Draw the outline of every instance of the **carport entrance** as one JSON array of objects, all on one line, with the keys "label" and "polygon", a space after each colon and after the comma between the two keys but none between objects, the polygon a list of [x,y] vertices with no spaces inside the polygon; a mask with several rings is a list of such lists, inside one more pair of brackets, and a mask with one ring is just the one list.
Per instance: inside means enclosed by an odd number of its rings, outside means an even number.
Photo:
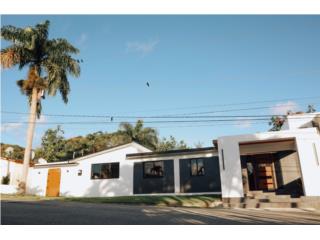
[{"label": "carport entrance", "polygon": [[244,142],[239,144],[241,156],[241,163],[244,191],[245,195],[251,191],[274,192],[277,194],[281,194],[290,195],[296,197],[303,195],[302,178],[299,160],[294,139],[285,139],[283,140],[276,140],[248,142]]}]

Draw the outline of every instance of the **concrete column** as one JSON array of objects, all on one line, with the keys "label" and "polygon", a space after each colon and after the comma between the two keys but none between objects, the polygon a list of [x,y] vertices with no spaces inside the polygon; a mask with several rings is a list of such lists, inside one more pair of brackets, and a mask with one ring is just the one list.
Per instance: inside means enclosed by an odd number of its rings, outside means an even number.
[{"label": "concrete column", "polygon": [[320,142],[319,138],[312,139],[311,137],[307,138],[303,137],[296,137],[296,143],[298,152],[301,171],[304,188],[305,194],[307,196],[320,196],[320,166],[318,165],[318,161],[317,156],[319,156]]},{"label": "concrete column", "polygon": [[218,138],[219,154],[220,175],[221,179],[222,197],[225,198],[238,198],[244,196],[241,165],[239,144],[238,141],[230,138]]},{"label": "concrete column", "polygon": [[180,171],[179,160],[180,159],[176,158],[174,160],[174,179],[175,189],[175,193],[180,193]]}]

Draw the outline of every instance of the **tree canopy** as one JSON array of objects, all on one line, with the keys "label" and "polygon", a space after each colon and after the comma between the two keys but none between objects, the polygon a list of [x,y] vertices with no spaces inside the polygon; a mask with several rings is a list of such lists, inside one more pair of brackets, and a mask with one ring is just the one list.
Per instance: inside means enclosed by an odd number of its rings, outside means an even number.
[{"label": "tree canopy", "polygon": [[144,127],[143,121],[138,120],[135,125],[128,123],[124,123],[120,124],[119,129],[115,132],[109,133],[100,131],[88,134],[84,136],[79,136],[67,139],[64,137],[64,133],[61,127],[57,125],[57,128],[47,130],[42,138],[42,142],[40,147],[36,149],[36,159],[43,158],[50,162],[69,160],[75,158],[105,150],[112,147],[128,143],[134,141],[154,151],[163,151],[188,148],[187,144],[183,141],[178,141],[171,135],[169,139],[165,138],[160,139],[157,132],[154,128]]},{"label": "tree canopy", "polygon": [[[72,57],[80,51],[72,45],[65,39],[60,38],[52,39],[48,39],[48,33],[50,22],[46,21],[38,24],[33,27],[20,28],[9,25],[1,27],[1,38],[12,43],[8,47],[1,49],[1,56],[0,60],[2,68],[10,68],[17,65],[20,70],[28,66],[28,73],[26,79],[17,80],[17,84],[22,94],[26,95],[31,103],[32,91],[35,89],[44,96],[45,93],[51,96],[55,96],[58,90],[64,102],[67,103],[70,90],[68,79],[68,75],[79,77],[80,73],[80,61]],[[37,102],[37,113],[39,118],[41,111],[41,101]]]},{"label": "tree canopy", "polygon": [[[18,145],[9,144],[1,143],[1,156],[18,160],[23,159],[24,153],[24,148]],[[11,147],[13,148],[13,152],[8,156],[5,150],[9,147]]]}]

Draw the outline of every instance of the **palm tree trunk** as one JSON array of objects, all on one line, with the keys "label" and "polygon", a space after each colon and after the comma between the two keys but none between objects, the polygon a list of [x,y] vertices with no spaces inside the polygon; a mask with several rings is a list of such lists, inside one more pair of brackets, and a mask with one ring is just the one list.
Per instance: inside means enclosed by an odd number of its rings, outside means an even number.
[{"label": "palm tree trunk", "polygon": [[30,109],[29,120],[28,128],[27,133],[27,141],[24,156],[21,179],[19,185],[20,189],[20,193],[24,194],[26,191],[26,187],[28,172],[30,161],[32,148],[32,144],[34,132],[37,113],[36,114],[37,109],[38,95],[38,90],[35,88],[33,88],[32,93],[32,97]]}]

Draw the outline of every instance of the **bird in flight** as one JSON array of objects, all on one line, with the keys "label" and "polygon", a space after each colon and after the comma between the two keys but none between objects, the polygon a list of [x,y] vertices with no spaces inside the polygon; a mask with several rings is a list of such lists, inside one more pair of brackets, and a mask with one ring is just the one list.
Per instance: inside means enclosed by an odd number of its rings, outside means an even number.
[{"label": "bird in flight", "polygon": [[112,123],[114,118],[112,117],[111,117],[110,120]]},{"label": "bird in flight", "polygon": [[150,86],[149,82],[146,82],[146,84],[149,88]]}]

